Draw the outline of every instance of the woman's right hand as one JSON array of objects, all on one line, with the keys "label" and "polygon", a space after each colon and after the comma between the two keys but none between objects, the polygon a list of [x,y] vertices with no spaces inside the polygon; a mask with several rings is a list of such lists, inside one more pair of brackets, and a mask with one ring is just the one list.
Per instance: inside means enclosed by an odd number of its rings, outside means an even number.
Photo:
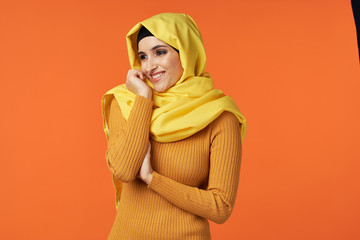
[{"label": "woman's right hand", "polygon": [[127,77],[126,84],[125,84],[127,88],[136,94],[147,98],[150,99],[152,99],[152,90],[150,86],[148,86],[144,80],[145,80],[145,74],[139,69],[130,69],[128,72]]}]

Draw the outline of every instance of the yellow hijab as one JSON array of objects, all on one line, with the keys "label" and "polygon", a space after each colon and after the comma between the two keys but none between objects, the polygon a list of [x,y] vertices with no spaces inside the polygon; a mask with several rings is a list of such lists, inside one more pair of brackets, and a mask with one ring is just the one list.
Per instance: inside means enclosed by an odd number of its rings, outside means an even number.
[{"label": "yellow hijab", "polygon": [[[154,108],[151,120],[150,135],[153,139],[159,142],[170,142],[180,140],[188,137],[203,129],[220,115],[224,111],[232,112],[237,118],[241,124],[241,140],[243,142],[246,131],[246,120],[239,110],[233,99],[229,96],[225,96],[221,90],[217,89],[213,89],[213,81],[209,74],[205,72],[206,62],[206,57],[201,35],[197,25],[191,17],[185,14],[175,13],[161,13],[145,20],[135,25],[129,32],[126,37],[128,52],[131,68],[141,69],[141,64],[138,57],[137,40],[137,36],[139,31],[142,26],[146,28],[157,38],[179,50],[181,64],[184,70],[182,77],[170,88],[166,91],[161,93],[155,91],[152,82],[145,78],[146,83],[153,89],[153,94]],[[113,96],[118,102],[122,113],[125,119],[128,119],[136,95],[132,92],[124,84],[117,86],[105,93],[102,99],[102,106],[103,126],[107,139],[109,136],[107,120],[105,117]]]}]

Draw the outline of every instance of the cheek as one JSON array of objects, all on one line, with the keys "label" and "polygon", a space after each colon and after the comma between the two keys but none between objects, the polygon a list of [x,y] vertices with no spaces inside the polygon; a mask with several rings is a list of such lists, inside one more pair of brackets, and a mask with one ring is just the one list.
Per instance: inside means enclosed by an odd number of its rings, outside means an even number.
[{"label": "cheek", "polygon": [[141,64],[140,67],[141,65],[141,70],[144,71],[145,67],[145,66],[142,62]]},{"label": "cheek", "polygon": [[184,71],[180,63],[178,61],[177,66],[177,71],[178,81],[180,79],[183,74],[183,70]]},{"label": "cheek", "polygon": [[181,74],[182,76],[183,70],[183,69],[179,60],[180,59],[174,58],[170,61],[170,63],[171,69],[174,75],[180,78]]}]

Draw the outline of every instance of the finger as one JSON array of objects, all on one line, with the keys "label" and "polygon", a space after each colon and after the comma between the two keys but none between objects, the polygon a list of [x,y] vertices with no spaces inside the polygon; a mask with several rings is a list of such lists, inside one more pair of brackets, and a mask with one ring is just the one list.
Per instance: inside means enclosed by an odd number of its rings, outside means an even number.
[{"label": "finger", "polygon": [[130,69],[128,72],[128,77],[133,76],[136,74],[136,70],[135,72],[134,69]]},{"label": "finger", "polygon": [[139,69],[136,69],[136,76],[141,79],[144,80],[144,76],[143,72]]},{"label": "finger", "polygon": [[143,75],[143,79],[147,78],[146,77],[146,75],[144,71],[141,71],[142,75]]}]

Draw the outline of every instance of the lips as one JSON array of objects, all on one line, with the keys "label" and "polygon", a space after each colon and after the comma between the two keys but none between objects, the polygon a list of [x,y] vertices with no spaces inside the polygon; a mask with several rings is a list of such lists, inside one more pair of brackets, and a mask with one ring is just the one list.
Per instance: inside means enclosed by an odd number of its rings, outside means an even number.
[{"label": "lips", "polygon": [[165,73],[165,71],[161,71],[163,72],[157,72],[150,75],[151,77],[152,82],[156,83],[156,82],[160,81],[163,77]]}]

